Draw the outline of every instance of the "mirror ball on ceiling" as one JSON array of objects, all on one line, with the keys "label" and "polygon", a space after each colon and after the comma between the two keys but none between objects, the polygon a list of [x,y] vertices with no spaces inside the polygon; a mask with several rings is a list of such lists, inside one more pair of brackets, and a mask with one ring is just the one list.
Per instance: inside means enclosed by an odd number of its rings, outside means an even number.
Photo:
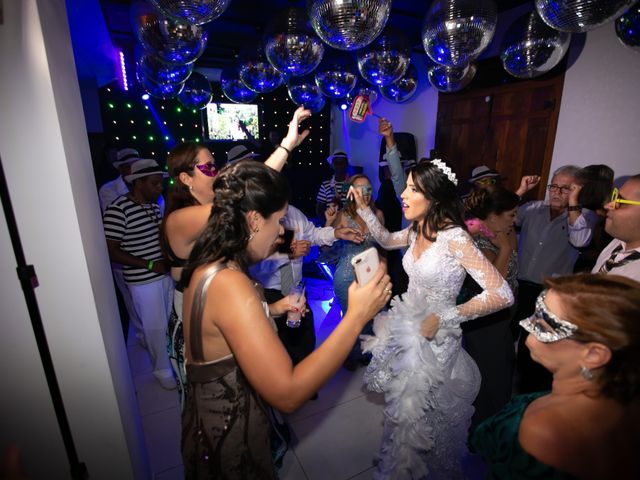
[{"label": "mirror ball on ceiling", "polygon": [[140,18],[137,33],[138,39],[146,51],[163,62],[175,65],[183,65],[195,62],[204,51],[207,40],[207,32],[202,30],[199,26],[182,23],[160,17],[156,15],[147,15]]},{"label": "mirror ball on ceiling", "polygon": [[138,66],[145,77],[159,84],[174,83],[183,83],[191,74],[193,64],[183,65],[172,65],[161,62],[155,57],[147,53],[142,55],[137,63]]},{"label": "mirror ball on ceiling", "polygon": [[510,75],[520,78],[532,78],[537,77],[549,71],[559,63],[566,53],[570,44],[571,34],[553,29],[543,22],[535,10],[520,17],[506,30],[500,56],[503,67]]},{"label": "mirror ball on ceiling", "polygon": [[174,84],[170,83],[164,84],[159,84],[147,78],[142,72],[138,66],[136,69],[136,76],[138,81],[144,90],[152,97],[164,100],[174,98],[179,94],[184,86],[184,83],[178,83]]},{"label": "mirror ball on ceiling", "polygon": [[403,33],[387,29],[372,42],[371,44],[357,52],[358,66],[359,71],[362,77],[370,83],[379,86],[389,85],[399,79],[405,74],[410,62],[410,50],[409,41]]},{"label": "mirror ball on ceiling", "polygon": [[205,108],[212,98],[212,92],[210,83],[205,76],[197,72],[193,72],[189,78],[184,83],[184,87],[178,95],[178,99],[183,106],[190,108],[201,109]]},{"label": "mirror ball on ceiling", "polygon": [[634,49],[637,51],[640,50],[640,2],[627,11],[619,18],[615,21],[615,27],[617,36],[624,45]]},{"label": "mirror ball on ceiling", "polygon": [[220,16],[227,8],[231,0],[148,0],[166,16],[173,19],[196,25],[201,25],[209,22]]},{"label": "mirror ball on ceiling", "polygon": [[411,64],[410,64],[404,76],[395,82],[389,85],[379,87],[379,91],[384,98],[395,103],[402,103],[410,99],[416,93],[418,82],[418,76],[416,68]]},{"label": "mirror ball on ceiling", "polygon": [[535,5],[538,12],[543,21],[556,30],[577,33],[594,29],[612,20],[620,15],[637,0],[536,0]]},{"label": "mirror ball on ceiling", "polygon": [[316,85],[312,76],[308,77],[294,77],[289,79],[287,88],[290,99],[297,105],[303,105],[314,113],[316,113],[324,107],[324,98],[318,86]]},{"label": "mirror ball on ceiling", "polygon": [[290,76],[303,76],[312,72],[321,62],[324,52],[324,45],[315,33],[311,26],[305,9],[296,7],[291,7],[278,14],[267,26],[264,43],[266,55],[270,63],[278,70]]},{"label": "mirror ball on ceiling", "polygon": [[237,67],[228,67],[221,72],[220,83],[221,81],[221,88],[225,96],[230,100],[236,103],[249,103],[255,100],[258,94],[246,86],[240,79]]},{"label": "mirror ball on ceiling", "polygon": [[251,47],[245,50],[240,54],[239,65],[239,76],[243,83],[250,89],[259,93],[267,93],[274,90],[284,83],[284,79],[283,74],[273,67],[267,59],[261,44],[256,47]]},{"label": "mirror ball on ceiling", "polygon": [[307,0],[307,9],[312,26],[320,38],[329,45],[339,50],[354,50],[365,47],[370,43],[381,33],[387,22],[391,8],[392,0]]},{"label": "mirror ball on ceiling", "polygon": [[349,55],[339,52],[327,52],[327,54],[315,72],[315,81],[322,94],[330,98],[344,98],[355,86],[358,78],[355,63]]},{"label": "mirror ball on ceiling", "polygon": [[436,63],[451,67],[462,67],[479,56],[492,40],[497,22],[497,9],[494,0],[436,0],[431,5],[427,13],[422,28],[422,40],[424,48],[429,57]]},{"label": "mirror ball on ceiling", "polygon": [[476,72],[476,66],[473,64],[460,68],[454,68],[438,65],[431,67],[428,71],[428,78],[430,83],[439,91],[447,93],[459,91],[469,84],[474,77]]},{"label": "mirror ball on ceiling", "polygon": [[373,106],[376,102],[378,98],[378,89],[362,79],[363,78],[359,77],[355,86],[347,96],[346,98],[349,104],[352,104],[356,96],[360,95],[368,97],[370,106]]}]

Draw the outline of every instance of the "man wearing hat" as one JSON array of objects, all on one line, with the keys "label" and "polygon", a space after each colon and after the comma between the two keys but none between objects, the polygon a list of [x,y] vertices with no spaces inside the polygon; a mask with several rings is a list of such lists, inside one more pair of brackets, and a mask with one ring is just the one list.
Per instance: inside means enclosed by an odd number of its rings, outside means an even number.
[{"label": "man wearing hat", "polygon": [[118,170],[120,174],[117,178],[106,183],[99,188],[99,197],[101,209],[103,213],[108,205],[121,195],[125,195],[130,191],[123,178],[130,173],[130,168],[132,163],[139,159],[139,154],[137,150],[130,148],[119,149],[112,161],[112,166]]},{"label": "man wearing hat", "polygon": [[119,197],[107,207],[103,217],[103,221],[109,254],[111,260],[122,265],[125,280],[133,301],[136,312],[141,322],[141,331],[136,333],[150,354],[154,375],[164,389],[177,388],[166,349],[166,332],[171,306],[174,285],[164,259],[159,240],[159,229],[162,217],[159,207],[156,202],[162,191],[162,178],[167,175],[153,159],[139,159],[131,165],[129,174],[123,179],[132,185],[130,192]]},{"label": "man wearing hat", "polygon": [[499,183],[502,177],[497,171],[490,169],[487,165],[482,165],[477,167],[472,170],[472,174],[468,181],[474,188],[482,188]]},{"label": "man wearing hat", "polygon": [[227,153],[227,163],[235,162],[241,160],[245,159],[258,157],[259,155],[250,150],[244,145],[236,145],[230,149]]},{"label": "man wearing hat", "polygon": [[331,179],[322,182],[316,198],[316,213],[319,219],[324,218],[324,212],[330,203],[337,203],[338,208],[342,206],[342,202],[345,197],[349,184],[348,168],[349,164],[347,154],[341,150],[337,150],[326,159],[331,164],[334,174]]}]

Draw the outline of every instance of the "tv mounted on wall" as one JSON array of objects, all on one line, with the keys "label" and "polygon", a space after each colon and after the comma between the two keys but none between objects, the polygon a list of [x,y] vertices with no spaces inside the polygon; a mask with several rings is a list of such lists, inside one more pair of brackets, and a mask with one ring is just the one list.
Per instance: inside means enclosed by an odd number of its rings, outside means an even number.
[{"label": "tv mounted on wall", "polygon": [[209,103],[205,109],[204,137],[208,141],[233,141],[246,140],[247,136],[239,125],[240,120],[244,124],[253,138],[259,139],[259,106],[254,104],[216,103]]}]

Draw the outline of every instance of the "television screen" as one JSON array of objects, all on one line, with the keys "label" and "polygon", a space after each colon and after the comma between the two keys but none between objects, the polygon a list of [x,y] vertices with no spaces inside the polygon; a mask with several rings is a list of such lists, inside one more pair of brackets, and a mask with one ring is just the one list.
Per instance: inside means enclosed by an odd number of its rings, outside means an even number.
[{"label": "television screen", "polygon": [[239,121],[243,123],[253,138],[259,139],[259,120],[258,105],[252,104],[216,103],[209,103],[206,108],[206,138],[211,141],[235,141],[247,139],[247,137],[239,125]]}]

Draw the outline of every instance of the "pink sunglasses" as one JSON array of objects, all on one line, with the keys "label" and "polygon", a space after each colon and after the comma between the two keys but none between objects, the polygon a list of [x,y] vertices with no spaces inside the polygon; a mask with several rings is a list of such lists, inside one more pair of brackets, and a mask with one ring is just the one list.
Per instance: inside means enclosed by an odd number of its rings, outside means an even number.
[{"label": "pink sunglasses", "polygon": [[209,177],[214,177],[218,174],[218,170],[213,162],[209,162],[205,164],[199,164],[195,165],[198,170],[205,175]]}]

